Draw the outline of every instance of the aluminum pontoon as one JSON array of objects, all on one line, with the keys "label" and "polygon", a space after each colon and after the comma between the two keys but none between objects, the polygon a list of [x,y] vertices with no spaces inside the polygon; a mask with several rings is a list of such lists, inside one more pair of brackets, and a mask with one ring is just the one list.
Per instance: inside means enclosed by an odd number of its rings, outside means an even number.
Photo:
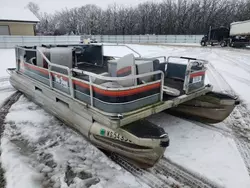
[{"label": "aluminum pontoon", "polygon": [[[28,47],[22,46],[16,46],[16,68],[7,69],[11,76],[10,81],[15,88],[23,93],[29,98],[57,117],[65,122],[81,133],[99,148],[116,153],[128,159],[133,161],[142,167],[151,167],[162,157],[169,142],[168,136],[164,129],[144,119],[153,114],[160,112],[204,95],[212,90],[212,86],[204,83],[206,69],[205,65],[207,62],[203,60],[185,57],[160,57],[144,58],[138,53],[129,47],[134,52],[120,58],[108,57],[103,55],[103,45],[94,44],[90,45],[78,44],[74,45],[46,45]],[[185,64],[174,62],[176,60],[186,61]]]},{"label": "aluminum pontoon", "polygon": [[168,113],[178,116],[206,123],[210,123],[212,124],[221,122],[229,116],[235,107],[235,106],[239,104],[240,102],[237,97],[226,94],[215,92],[210,92],[205,95],[196,98],[181,104],[176,107],[167,110]]}]

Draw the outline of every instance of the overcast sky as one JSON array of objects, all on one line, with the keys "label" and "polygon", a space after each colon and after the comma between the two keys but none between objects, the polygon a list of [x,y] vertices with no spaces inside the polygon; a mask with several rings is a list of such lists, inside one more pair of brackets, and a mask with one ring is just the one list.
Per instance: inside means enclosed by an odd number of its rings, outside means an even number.
[{"label": "overcast sky", "polygon": [[163,0],[0,0],[0,5],[9,6],[14,6],[23,7],[27,5],[30,1],[34,2],[38,4],[42,12],[45,12],[52,13],[58,10],[60,10],[66,7],[69,8],[77,7],[82,6],[88,4],[95,4],[103,8],[105,8],[110,4],[112,4],[116,2],[118,4],[123,4],[126,6],[130,6],[130,5],[134,6],[138,4],[143,2],[150,1],[159,2]]}]

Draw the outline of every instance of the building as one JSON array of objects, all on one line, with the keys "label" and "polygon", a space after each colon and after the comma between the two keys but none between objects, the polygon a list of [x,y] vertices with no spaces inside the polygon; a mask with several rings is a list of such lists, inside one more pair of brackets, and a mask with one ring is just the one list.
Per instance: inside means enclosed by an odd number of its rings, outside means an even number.
[{"label": "building", "polygon": [[35,34],[35,27],[39,20],[29,9],[25,8],[21,8],[4,7],[0,7],[0,35],[25,35],[34,36]]}]

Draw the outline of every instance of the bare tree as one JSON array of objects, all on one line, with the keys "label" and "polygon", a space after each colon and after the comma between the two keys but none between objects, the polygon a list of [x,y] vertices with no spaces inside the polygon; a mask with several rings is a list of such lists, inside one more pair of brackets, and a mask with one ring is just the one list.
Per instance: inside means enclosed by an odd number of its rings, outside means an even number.
[{"label": "bare tree", "polygon": [[103,10],[99,7],[95,5],[86,5],[78,8],[66,9],[52,14],[41,13],[37,4],[30,2],[27,6],[33,13],[39,17],[41,23],[37,26],[40,33],[55,34],[84,34],[113,34],[117,35],[136,34],[202,34],[208,31],[209,26],[215,27],[224,26],[229,27],[231,22],[250,19],[250,0],[240,0],[236,1],[232,0],[165,0],[161,3],[147,2],[140,4],[136,7],[129,7],[119,6],[116,4],[109,5],[107,9]]},{"label": "bare tree", "polygon": [[38,18],[40,18],[39,10],[40,11],[39,5],[33,2],[29,2],[27,5],[27,8]]}]

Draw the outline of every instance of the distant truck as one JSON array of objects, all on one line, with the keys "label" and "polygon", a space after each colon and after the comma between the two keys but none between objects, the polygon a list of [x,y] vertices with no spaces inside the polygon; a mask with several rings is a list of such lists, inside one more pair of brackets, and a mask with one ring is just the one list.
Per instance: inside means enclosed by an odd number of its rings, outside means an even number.
[{"label": "distant truck", "polygon": [[213,29],[210,27],[208,34],[204,35],[204,36],[200,42],[202,46],[212,45],[210,46],[219,45],[222,47],[230,46],[231,47],[245,47],[249,45],[250,45],[250,20],[246,20],[248,21],[234,22],[230,24],[230,29],[223,27]]}]

